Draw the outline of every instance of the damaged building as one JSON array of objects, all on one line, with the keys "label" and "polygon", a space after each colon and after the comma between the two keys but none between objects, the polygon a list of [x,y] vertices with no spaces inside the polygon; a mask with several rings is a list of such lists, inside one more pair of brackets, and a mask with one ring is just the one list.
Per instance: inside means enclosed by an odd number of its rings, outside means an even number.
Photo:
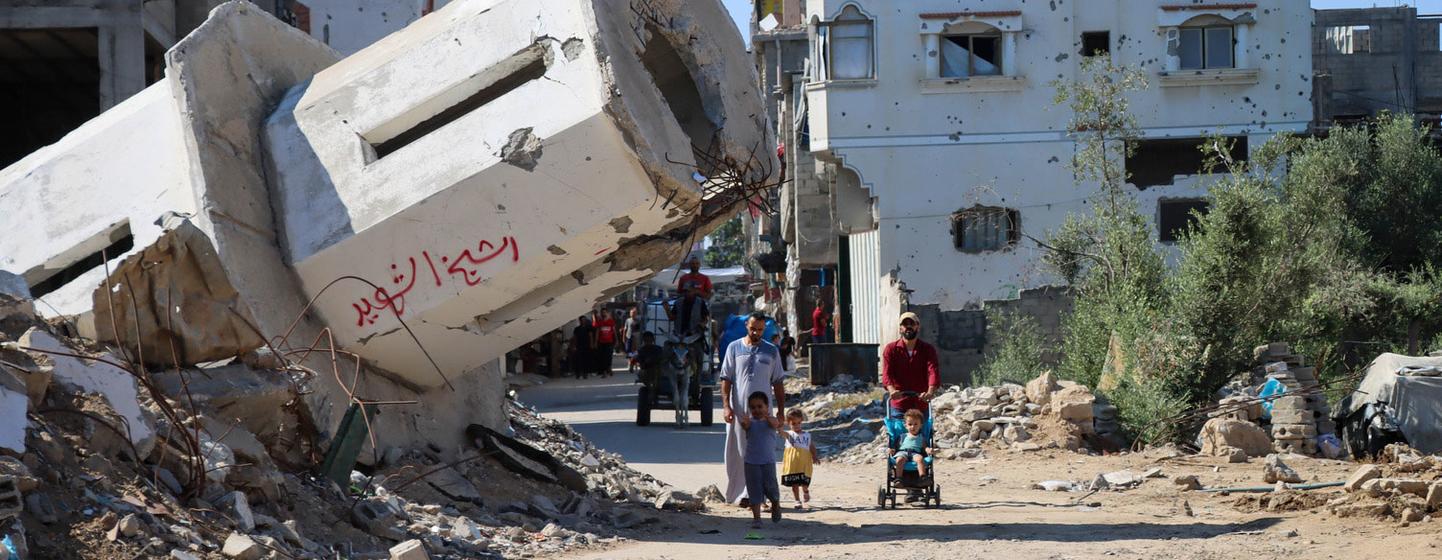
[{"label": "damaged building", "polygon": [[1419,15],[1414,7],[1316,10],[1312,54],[1315,74],[1314,93],[1316,128],[1323,130],[1335,125],[1353,124],[1376,115],[1383,111],[1412,114],[1435,127],[1442,112],[1442,41],[1442,15]]},{"label": "damaged building", "polygon": [[[1055,334],[1069,298],[1043,266],[1035,239],[1059,228],[1068,214],[1087,212],[1092,185],[1076,185],[1069,165],[1076,145],[1066,132],[1067,110],[1054,104],[1055,80],[1078,79],[1084,55],[1105,54],[1119,64],[1142,68],[1151,86],[1133,96],[1131,107],[1145,137],[1125,164],[1144,214],[1151,215],[1157,243],[1173,244],[1193,211],[1206,209],[1201,141],[1215,134],[1231,139],[1240,159],[1278,133],[1305,133],[1312,119],[1312,83],[1311,66],[1312,9],[1302,0],[1269,4],[1156,1],[1144,8],[1119,2],[1013,3],[926,1],[894,6],[855,0],[809,0],[792,12],[792,2],[757,2],[753,46],[761,61],[779,137],[786,139],[793,181],[784,192],[775,244],[785,246],[789,323],[798,331],[810,328],[810,306],[792,295],[815,285],[801,275],[835,264],[839,341],[880,344],[896,337],[891,319],[905,309],[920,314],[926,338],[937,343],[947,381],[962,381],[982,358],[989,320],[1002,308],[1036,316],[1044,330]],[[799,63],[790,53],[804,29],[809,51]]]},{"label": "damaged building", "polygon": [[[753,147],[771,145],[753,66],[727,13],[715,0],[632,0],[624,11],[605,1],[456,0],[345,57],[311,29],[278,19],[271,3],[227,2],[157,52],[151,78],[130,80],[114,105],[0,171],[0,270],[21,277],[41,313],[70,320],[77,335],[142,348],[146,365],[158,370],[226,360],[269,344],[285,355],[328,339],[347,361],[359,359],[365,374],[355,396],[370,401],[418,403],[383,407],[372,427],[381,445],[456,446],[470,423],[500,428],[505,418],[499,358],[680,259],[692,239],[732,216],[741,197],[707,176],[727,175],[752,185],[766,184],[771,155]],[[303,361],[324,374],[305,398],[321,429],[333,430],[352,400],[323,351]]]}]

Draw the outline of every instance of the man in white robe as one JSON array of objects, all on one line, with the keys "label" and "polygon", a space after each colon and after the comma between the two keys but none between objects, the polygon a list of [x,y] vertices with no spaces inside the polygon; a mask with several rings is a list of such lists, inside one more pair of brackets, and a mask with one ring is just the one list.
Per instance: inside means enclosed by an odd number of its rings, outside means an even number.
[{"label": "man in white robe", "polygon": [[724,493],[727,503],[737,503],[747,498],[744,470],[745,431],[740,424],[740,416],[747,413],[746,399],[754,392],[763,392],[776,407],[776,417],[785,419],[785,401],[783,364],[778,348],[763,338],[768,318],[762,313],[754,313],[746,320],[747,336],[730,344],[725,351],[719,376],[725,422],[727,427],[724,457],[727,478]]}]

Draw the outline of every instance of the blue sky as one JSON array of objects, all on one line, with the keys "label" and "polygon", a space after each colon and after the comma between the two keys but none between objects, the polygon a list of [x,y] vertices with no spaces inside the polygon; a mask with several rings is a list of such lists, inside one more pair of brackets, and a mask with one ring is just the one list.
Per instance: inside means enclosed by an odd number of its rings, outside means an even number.
[{"label": "blue sky", "polygon": [[[1417,6],[1419,13],[1432,14],[1442,14],[1442,0],[1415,0],[1411,1],[1389,0],[1312,0],[1311,4],[1313,8],[1323,9],[1374,7],[1390,7],[1406,5]],[[752,0],[723,0],[728,10],[730,10],[743,36],[749,38],[749,23]]]}]

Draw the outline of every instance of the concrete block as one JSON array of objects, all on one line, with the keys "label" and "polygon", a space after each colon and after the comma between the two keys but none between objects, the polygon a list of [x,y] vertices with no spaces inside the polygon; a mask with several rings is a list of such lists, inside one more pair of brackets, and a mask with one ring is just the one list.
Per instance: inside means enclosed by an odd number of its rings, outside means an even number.
[{"label": "concrete block", "polygon": [[335,286],[315,309],[343,343],[381,368],[425,388],[444,382],[399,322],[403,319],[425,343],[442,372],[468,371],[574,318],[610,292],[644,278],[678,258],[685,242],[651,237],[692,223],[677,207],[695,208],[701,197],[691,147],[708,146],[744,162],[756,145],[770,145],[753,64],[721,5],[711,0],[657,2],[642,14],[601,1],[460,0],[328,68],[289,92],[266,124],[265,135],[283,248],[309,296],[346,274],[370,280]]},{"label": "concrete block", "polygon": [[401,543],[389,549],[390,560],[429,560],[429,556],[425,549],[424,544],[419,540],[413,539]]}]

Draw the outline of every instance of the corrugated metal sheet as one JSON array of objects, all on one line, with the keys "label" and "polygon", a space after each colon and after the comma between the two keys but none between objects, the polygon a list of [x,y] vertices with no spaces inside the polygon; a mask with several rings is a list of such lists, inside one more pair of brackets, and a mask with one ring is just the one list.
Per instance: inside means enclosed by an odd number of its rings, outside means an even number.
[{"label": "corrugated metal sheet", "polygon": [[850,289],[852,297],[851,323],[853,342],[879,344],[881,331],[878,318],[880,304],[879,233],[877,229],[869,232],[850,235],[848,241],[850,255]]}]

